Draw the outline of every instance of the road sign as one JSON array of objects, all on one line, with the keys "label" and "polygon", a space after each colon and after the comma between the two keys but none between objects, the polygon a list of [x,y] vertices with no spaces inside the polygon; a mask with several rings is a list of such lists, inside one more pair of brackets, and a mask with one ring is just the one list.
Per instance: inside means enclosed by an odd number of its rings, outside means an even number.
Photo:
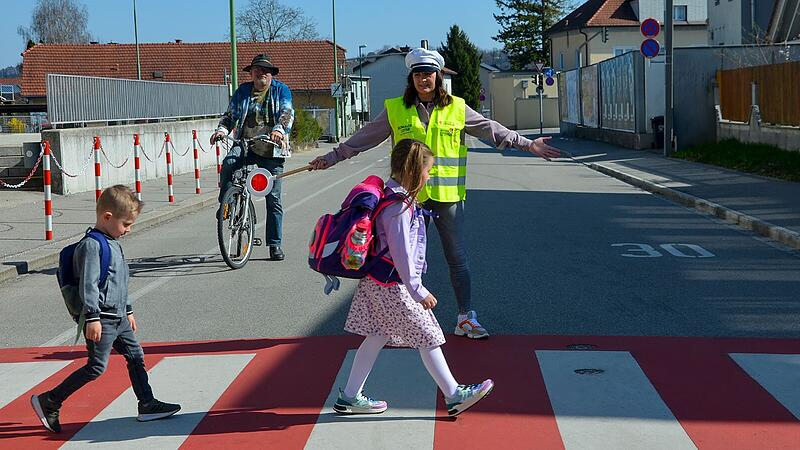
[{"label": "road sign", "polygon": [[640,30],[643,35],[648,38],[652,38],[657,36],[660,32],[660,25],[658,21],[652,18],[648,18],[642,22],[640,26]]},{"label": "road sign", "polygon": [[486,98],[484,94],[482,92],[479,96],[479,101],[485,101]]},{"label": "road sign", "polygon": [[553,68],[549,67],[546,67],[543,72],[546,77],[550,77],[551,78],[555,76],[555,72]]},{"label": "road sign", "polygon": [[640,50],[644,57],[648,58],[652,58],[658,55],[660,48],[658,41],[649,38],[644,40],[641,45]]},{"label": "road sign", "polygon": [[342,84],[340,83],[332,83],[331,86],[331,96],[334,97],[338,98],[342,97]]},{"label": "road sign", "polygon": [[538,61],[534,63],[536,72],[541,72],[544,67],[544,65],[545,63],[541,61]]},{"label": "road sign", "polygon": [[548,86],[552,86],[554,83],[554,78],[553,78],[550,76],[548,76],[545,81],[545,84]]}]

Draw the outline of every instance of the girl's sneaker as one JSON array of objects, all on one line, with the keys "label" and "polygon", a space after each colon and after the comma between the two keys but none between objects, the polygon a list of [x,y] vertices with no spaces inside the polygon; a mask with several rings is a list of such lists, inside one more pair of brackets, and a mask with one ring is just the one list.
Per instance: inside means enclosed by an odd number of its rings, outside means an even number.
[{"label": "girl's sneaker", "polygon": [[446,399],[449,416],[453,417],[458,415],[470,408],[483,398],[489,395],[495,385],[491,379],[488,379],[479,384],[465,385],[458,385],[454,396]]},{"label": "girl's sneaker", "polygon": [[388,406],[385,401],[374,400],[366,396],[362,393],[358,393],[356,396],[351,398],[346,396],[340,388],[340,390],[338,398],[333,407],[334,411],[341,414],[378,414],[387,410]]}]

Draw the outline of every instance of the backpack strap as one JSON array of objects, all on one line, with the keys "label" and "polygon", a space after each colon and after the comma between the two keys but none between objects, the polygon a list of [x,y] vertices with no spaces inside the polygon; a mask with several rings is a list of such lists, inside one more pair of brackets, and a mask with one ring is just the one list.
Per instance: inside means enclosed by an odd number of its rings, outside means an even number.
[{"label": "backpack strap", "polygon": [[104,286],[108,278],[111,259],[111,250],[106,236],[100,231],[96,229],[87,230],[86,237],[92,238],[100,244],[100,258],[101,268],[99,283],[100,287]]}]

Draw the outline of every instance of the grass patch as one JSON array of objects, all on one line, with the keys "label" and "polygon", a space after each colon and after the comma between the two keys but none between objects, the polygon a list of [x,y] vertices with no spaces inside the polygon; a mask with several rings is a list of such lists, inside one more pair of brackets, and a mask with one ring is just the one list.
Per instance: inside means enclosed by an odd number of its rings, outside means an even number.
[{"label": "grass patch", "polygon": [[800,182],[800,152],[784,150],[770,145],[760,144],[743,143],[733,139],[728,139],[715,143],[699,145],[673,153],[673,157],[718,166],[739,171],[791,181]]}]

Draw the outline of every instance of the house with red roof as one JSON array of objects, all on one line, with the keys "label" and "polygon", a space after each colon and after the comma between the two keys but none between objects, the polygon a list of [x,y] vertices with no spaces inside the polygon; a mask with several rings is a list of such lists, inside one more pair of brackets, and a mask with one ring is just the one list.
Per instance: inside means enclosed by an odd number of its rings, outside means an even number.
[{"label": "house with red roof", "polygon": [[[23,60],[21,86],[21,95],[33,103],[46,104],[46,74],[58,74],[137,79],[137,67],[136,46],[132,44],[93,44],[38,44],[22,52]],[[280,70],[276,78],[285,83],[292,89],[295,106],[305,108],[333,108],[336,102],[331,96],[330,87],[334,79],[334,66],[333,43],[326,40],[311,41],[257,42],[241,42],[237,44],[238,74],[239,84],[249,80],[249,75],[242,70],[256,54],[265,53]],[[207,84],[230,84],[230,42],[188,43],[177,40],[169,43],[142,43],[139,47],[142,80]],[[337,46],[339,64],[344,64],[346,57],[344,48]]]},{"label": "house with red roof", "polygon": [[[640,23],[648,18],[653,18],[663,25],[664,13],[664,0],[588,0],[547,30],[546,37],[550,44],[551,56],[551,67],[563,71],[594,64],[630,51],[638,51],[644,38],[639,29]],[[707,0],[674,0],[673,13],[674,28],[673,43],[674,47],[707,46],[709,42],[709,35],[707,29]],[[663,32],[657,38],[663,48]]]}]

